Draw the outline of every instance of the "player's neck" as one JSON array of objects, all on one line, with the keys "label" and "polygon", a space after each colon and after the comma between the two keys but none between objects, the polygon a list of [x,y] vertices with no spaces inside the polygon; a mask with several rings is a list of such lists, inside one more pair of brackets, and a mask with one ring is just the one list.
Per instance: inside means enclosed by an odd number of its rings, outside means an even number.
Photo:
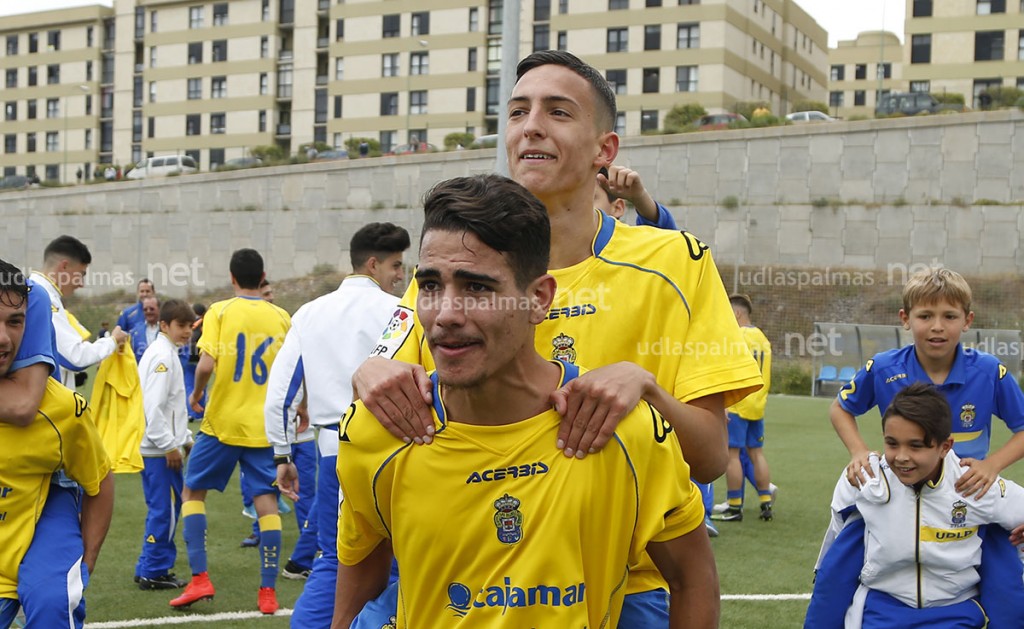
[{"label": "player's neck", "polygon": [[954,353],[947,357],[934,358],[926,356],[915,348],[915,354],[919,363],[931,381],[935,385],[942,385],[948,377],[952,369],[956,354]]},{"label": "player's neck", "polygon": [[545,201],[551,225],[551,239],[549,269],[555,270],[569,267],[579,263],[593,255],[593,240],[600,226],[599,215],[593,208],[593,194],[592,190],[586,195],[577,195],[570,199],[556,199]]},{"label": "player's neck", "polygon": [[473,387],[457,388],[442,386],[442,395],[448,420],[457,423],[494,426],[514,424],[545,412],[551,408],[550,395],[558,387],[561,373],[557,365],[545,360],[530,347],[531,356],[511,362],[499,372],[491,375],[481,384]]},{"label": "player's neck", "polygon": [[234,295],[237,297],[257,297],[262,298],[262,294],[260,289],[244,289],[236,286],[234,289]]}]

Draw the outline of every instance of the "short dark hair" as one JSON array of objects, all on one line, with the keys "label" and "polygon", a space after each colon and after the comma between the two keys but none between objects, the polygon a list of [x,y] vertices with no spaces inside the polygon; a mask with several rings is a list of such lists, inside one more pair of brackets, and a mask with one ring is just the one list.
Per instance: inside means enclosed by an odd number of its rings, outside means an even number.
[{"label": "short dark hair", "polygon": [[952,427],[951,410],[946,399],[933,385],[918,382],[908,386],[897,393],[883,415],[882,420],[883,431],[888,418],[898,416],[921,427],[925,434],[925,443],[929,448],[950,438]]},{"label": "short dark hair", "polygon": [[582,77],[592,86],[598,98],[596,110],[598,123],[603,131],[613,131],[617,108],[615,94],[605,77],[596,69],[569,52],[556,50],[535,51],[518,63],[516,78],[517,82],[528,72],[533,69],[545,65],[557,65],[565,67]]},{"label": "short dark hair", "polygon": [[230,273],[235,279],[239,287],[243,289],[258,289],[260,282],[264,276],[264,262],[262,257],[256,250],[249,248],[244,248],[235,251],[231,257],[229,267]]},{"label": "short dark hair", "polygon": [[270,281],[265,278],[259,282],[259,288],[262,289],[270,285]]},{"label": "short dark hair", "polygon": [[92,260],[91,254],[87,246],[76,238],[68,235],[62,235],[50,242],[44,250],[44,263],[58,256],[65,257],[86,265],[91,264]]},{"label": "short dark hair", "polygon": [[392,254],[406,251],[410,246],[411,241],[408,231],[403,228],[388,222],[374,222],[361,227],[352,237],[350,241],[350,260],[353,270],[362,267],[372,257],[382,258]]},{"label": "short dark hair", "polygon": [[192,305],[192,308],[196,315],[201,317],[206,313],[207,309],[206,305],[198,302]]},{"label": "short dark hair", "polygon": [[742,307],[749,316],[753,311],[752,302],[749,296],[739,293],[735,293],[729,296],[729,301],[733,307]]},{"label": "short dark hair", "polygon": [[160,322],[170,323],[176,321],[184,324],[191,325],[198,318],[193,308],[187,302],[177,299],[171,299],[164,302],[160,308]]},{"label": "short dark hair", "polygon": [[29,290],[26,279],[22,271],[12,264],[0,259],[0,302],[9,307],[17,309],[27,305],[28,294]]},{"label": "short dark hair", "polygon": [[154,287],[154,285],[153,281],[148,278],[141,278],[137,284],[137,287],[146,284],[151,285],[149,286]]},{"label": "short dark hair", "polygon": [[523,289],[533,280],[547,272],[550,252],[550,224],[545,206],[523,186],[503,176],[490,174],[456,178],[438,183],[427,193],[424,203],[423,235],[432,230],[472,233],[489,247],[503,254],[511,265],[518,288]]}]

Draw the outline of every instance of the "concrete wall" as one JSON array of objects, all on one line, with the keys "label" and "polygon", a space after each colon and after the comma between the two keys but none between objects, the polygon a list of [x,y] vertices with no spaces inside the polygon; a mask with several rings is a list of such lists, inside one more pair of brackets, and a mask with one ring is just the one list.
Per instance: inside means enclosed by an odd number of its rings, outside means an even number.
[{"label": "concrete wall", "polygon": [[[1019,240],[1024,221],[1019,202],[1024,200],[1024,113],[1009,111],[634,138],[623,141],[619,162],[638,170],[654,196],[672,209],[679,222],[711,244],[719,262],[789,266],[822,266],[876,269],[890,265],[940,262],[971,274],[1018,274],[1024,271],[1024,249]],[[417,202],[433,183],[449,177],[492,171],[494,149],[289,166],[54,189],[0,193],[5,229],[0,238],[0,256],[19,265],[38,265],[46,242],[64,232],[81,238],[93,249],[92,292],[131,289],[142,274],[153,276],[161,293],[173,295],[227,283],[227,263],[232,250],[249,245],[265,254],[270,278],[297,277],[324,263],[347,270],[347,244],[353,232],[368,221],[392,221],[407,227],[417,238],[421,221]],[[969,205],[985,198],[1005,205]]]}]

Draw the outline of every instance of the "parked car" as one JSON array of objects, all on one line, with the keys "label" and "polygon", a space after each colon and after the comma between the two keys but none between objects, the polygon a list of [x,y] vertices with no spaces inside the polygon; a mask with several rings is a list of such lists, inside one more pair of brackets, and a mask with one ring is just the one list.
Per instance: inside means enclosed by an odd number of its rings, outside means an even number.
[{"label": "parked car", "polygon": [[33,183],[39,183],[37,178],[34,182],[32,177],[22,175],[9,175],[11,176],[0,177],[0,189],[26,189]]},{"label": "parked car", "polygon": [[224,163],[217,166],[216,170],[232,170],[250,168],[262,165],[263,163],[260,158],[249,156],[251,157],[244,157],[228,159]]},{"label": "parked car", "polygon": [[880,116],[897,114],[912,115],[937,113],[947,111],[963,111],[963,105],[955,104],[942,104],[930,94],[921,92],[917,93],[908,93],[894,92],[882,96],[875,110],[875,115]]},{"label": "parked car", "polygon": [[172,173],[183,174],[196,173],[198,169],[195,160],[189,155],[169,155],[167,156],[157,156],[146,158],[137,163],[134,168],[125,175],[125,179],[141,179],[166,176]]},{"label": "parked car", "polygon": [[826,122],[835,122],[837,119],[819,111],[815,110],[808,111],[794,112],[786,115],[786,119],[796,124]]},{"label": "parked car", "polygon": [[477,138],[470,144],[469,148],[473,149],[484,148],[493,148],[497,146],[498,138],[498,134],[489,134]]},{"label": "parked car", "polygon": [[349,159],[348,151],[344,149],[333,149],[320,152],[314,157],[314,161],[328,161]]},{"label": "parked car", "polygon": [[709,114],[701,117],[693,123],[694,128],[701,130],[712,130],[727,129],[730,124],[734,122],[746,122],[747,120],[744,116],[734,113],[721,113],[717,114]]},{"label": "parked car", "polygon": [[399,145],[389,154],[400,155],[419,153],[431,153],[436,152],[439,150],[436,145],[421,142],[417,144],[405,144]]}]

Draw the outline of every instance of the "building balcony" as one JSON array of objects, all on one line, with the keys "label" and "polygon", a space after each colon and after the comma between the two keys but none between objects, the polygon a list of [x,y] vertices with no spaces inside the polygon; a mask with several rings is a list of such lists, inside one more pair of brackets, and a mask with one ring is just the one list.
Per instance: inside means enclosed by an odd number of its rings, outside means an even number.
[{"label": "building balcony", "polygon": [[290,124],[278,124],[276,127],[276,136],[290,136],[291,133]]}]

